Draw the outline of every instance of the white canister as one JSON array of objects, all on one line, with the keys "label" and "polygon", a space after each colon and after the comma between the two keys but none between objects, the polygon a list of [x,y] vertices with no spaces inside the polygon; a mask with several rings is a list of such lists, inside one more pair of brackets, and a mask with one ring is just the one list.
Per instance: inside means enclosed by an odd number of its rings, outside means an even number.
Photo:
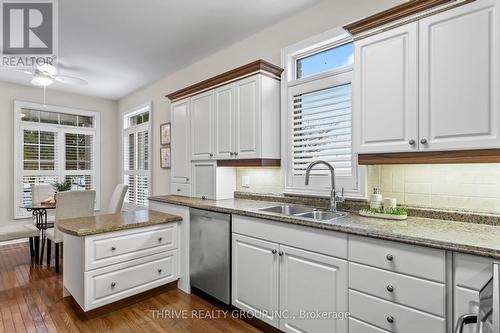
[{"label": "white canister", "polygon": [[384,210],[388,210],[396,208],[396,206],[397,202],[395,198],[384,198],[383,200],[383,204]]}]

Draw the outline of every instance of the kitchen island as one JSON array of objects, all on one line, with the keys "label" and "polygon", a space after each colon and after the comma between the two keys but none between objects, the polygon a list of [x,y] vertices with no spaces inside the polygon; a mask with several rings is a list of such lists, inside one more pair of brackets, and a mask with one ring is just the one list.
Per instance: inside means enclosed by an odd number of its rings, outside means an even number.
[{"label": "kitchen island", "polygon": [[178,245],[179,241],[178,224],[183,219],[179,216],[150,210],[136,211],[69,219],[59,221],[57,226],[64,234],[63,282],[64,288],[64,297],[72,296],[84,312],[92,310],[164,285],[177,280],[179,274]]}]

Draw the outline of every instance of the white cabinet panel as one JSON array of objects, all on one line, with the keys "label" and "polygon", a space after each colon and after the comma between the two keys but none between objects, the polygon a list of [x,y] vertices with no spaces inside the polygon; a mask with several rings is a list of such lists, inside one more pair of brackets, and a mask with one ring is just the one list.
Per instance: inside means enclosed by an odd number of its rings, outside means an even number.
[{"label": "white cabinet panel", "polygon": [[421,150],[435,150],[500,147],[500,134],[498,102],[499,89],[498,82],[499,74],[498,63],[500,55],[498,51],[500,39],[498,9],[494,0],[485,0],[475,2],[435,15],[422,19],[420,25],[420,140],[427,140],[426,144],[421,145]]},{"label": "white cabinet panel", "polygon": [[193,162],[192,165],[193,182],[192,191],[192,195],[195,197],[204,197],[208,199],[215,199],[216,193],[216,162]]},{"label": "white cabinet panel", "polygon": [[354,115],[354,122],[355,148],[357,153],[364,153],[418,150],[418,78],[417,74],[418,62],[418,23],[411,23],[356,42],[355,50]]},{"label": "white cabinet panel", "polygon": [[279,297],[279,267],[277,251],[279,250],[279,245],[277,244],[239,235],[233,233],[232,238],[232,305],[259,316],[264,321],[276,327],[280,325],[277,316]]},{"label": "white cabinet panel", "polygon": [[215,115],[215,127],[214,131],[215,137],[215,154],[217,159],[228,159],[233,156],[234,148],[234,118],[235,114],[234,109],[234,85],[226,85],[215,90],[215,105],[214,109]]},{"label": "white cabinet panel", "polygon": [[191,159],[196,160],[209,159],[213,157],[213,123],[214,115],[213,108],[214,104],[213,102],[214,90],[191,97]]},{"label": "white cabinet panel", "polygon": [[256,158],[260,157],[261,149],[261,114],[262,110],[261,99],[261,78],[258,74],[245,79],[235,82],[235,102],[235,151],[237,159],[252,158]]},{"label": "white cabinet panel", "polygon": [[182,183],[176,183],[172,182],[170,185],[170,193],[173,195],[187,196],[191,196],[191,184],[189,183],[184,184]]},{"label": "white cabinet panel", "polygon": [[298,249],[281,245],[280,250],[280,310],[284,313],[294,314],[297,318],[290,318],[286,316],[280,320],[280,329],[285,332],[293,332],[322,333],[326,332],[337,333],[343,333],[347,331],[347,320],[339,320],[335,318],[324,319],[312,318],[302,318],[301,311],[320,313],[347,312],[347,261]]},{"label": "white cabinet panel", "polygon": [[172,161],[171,176],[172,182],[183,183],[188,183],[190,180],[190,132],[189,105],[189,100],[187,99],[172,104],[171,109],[171,127],[172,143],[171,147],[172,151],[171,154]]}]

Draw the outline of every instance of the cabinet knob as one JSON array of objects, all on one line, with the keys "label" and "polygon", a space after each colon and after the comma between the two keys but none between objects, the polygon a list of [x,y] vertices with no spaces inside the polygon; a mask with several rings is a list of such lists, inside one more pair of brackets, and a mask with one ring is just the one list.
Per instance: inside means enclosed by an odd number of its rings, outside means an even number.
[{"label": "cabinet knob", "polygon": [[209,156],[211,159],[213,157],[213,153],[210,153]]},{"label": "cabinet knob", "polygon": [[281,256],[285,255],[284,254],[284,252],[283,251],[279,251],[278,255]]},{"label": "cabinet knob", "polygon": [[201,197],[202,200],[206,200],[206,197],[204,196]]},{"label": "cabinet knob", "polygon": [[111,248],[112,251],[115,251],[116,249],[115,245],[114,247],[113,245]]},{"label": "cabinet knob", "polygon": [[277,252],[277,250],[275,249],[271,251],[273,253],[271,254],[276,254]]},{"label": "cabinet knob", "polygon": [[423,138],[420,140],[420,143],[424,145],[427,144],[427,139]]},{"label": "cabinet knob", "polygon": [[388,292],[393,292],[394,291],[394,287],[392,285],[388,285],[386,288]]},{"label": "cabinet knob", "polygon": [[116,283],[114,282],[111,283],[111,288],[115,288],[116,287]]},{"label": "cabinet knob", "polygon": [[385,319],[387,319],[387,322],[392,323],[394,322],[394,317],[393,316],[389,316]]},{"label": "cabinet knob", "polygon": [[234,154],[234,152],[230,152],[230,156],[233,156]]},{"label": "cabinet knob", "polygon": [[189,181],[190,179],[186,177],[186,181]]},{"label": "cabinet knob", "polygon": [[162,269],[158,269],[158,273],[161,274],[162,273]]},{"label": "cabinet knob", "polygon": [[158,242],[162,242],[162,237],[159,237],[158,240]]},{"label": "cabinet knob", "polygon": [[179,188],[177,188],[177,192],[180,192],[182,190]]},{"label": "cabinet knob", "polygon": [[394,258],[392,254],[388,254],[387,253],[386,258],[388,261],[392,261]]},{"label": "cabinet knob", "polygon": [[238,152],[234,152],[234,156],[237,156],[238,154]]},{"label": "cabinet knob", "polygon": [[413,139],[409,140],[409,145],[415,145],[415,141],[416,140]]}]

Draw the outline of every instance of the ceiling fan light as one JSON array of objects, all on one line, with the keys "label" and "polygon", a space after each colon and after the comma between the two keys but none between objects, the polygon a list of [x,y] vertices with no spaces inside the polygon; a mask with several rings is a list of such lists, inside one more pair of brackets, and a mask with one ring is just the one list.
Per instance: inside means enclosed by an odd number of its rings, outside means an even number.
[{"label": "ceiling fan light", "polygon": [[31,82],[33,85],[40,86],[47,86],[51,85],[54,81],[51,77],[43,75],[36,75]]}]

